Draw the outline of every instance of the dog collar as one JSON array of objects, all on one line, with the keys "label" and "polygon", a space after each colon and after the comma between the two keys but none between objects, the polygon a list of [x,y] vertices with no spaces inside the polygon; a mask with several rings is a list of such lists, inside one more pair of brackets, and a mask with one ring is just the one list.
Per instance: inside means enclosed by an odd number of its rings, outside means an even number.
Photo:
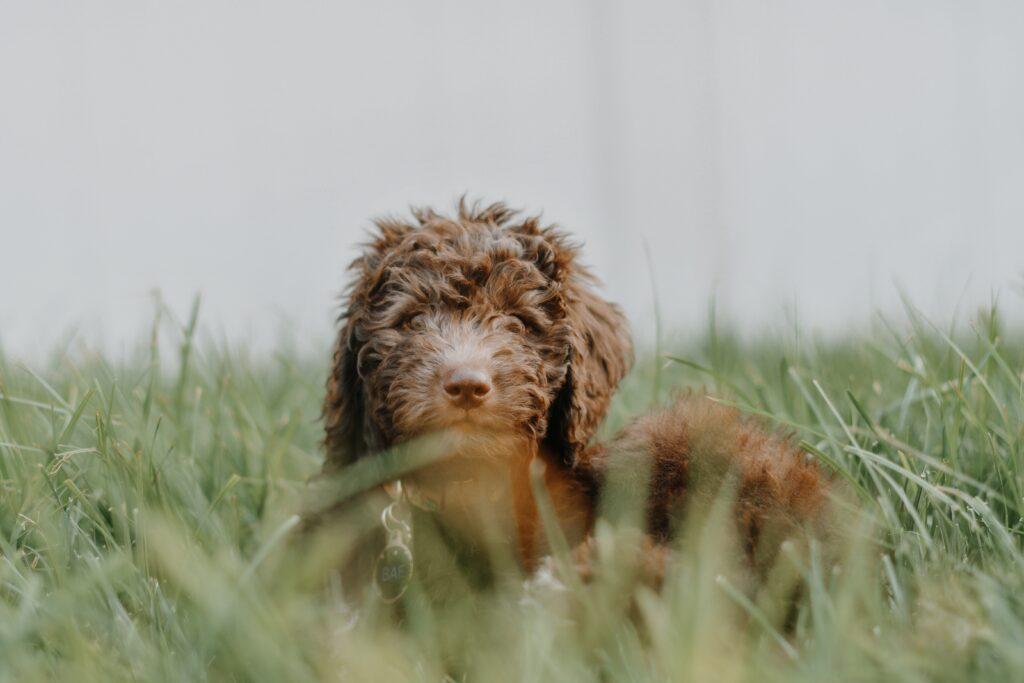
[{"label": "dog collar", "polygon": [[472,478],[459,481],[449,481],[442,486],[439,493],[401,480],[395,480],[382,486],[394,502],[401,501],[426,512],[437,512],[444,511],[447,506],[447,494],[452,488],[475,483]]}]

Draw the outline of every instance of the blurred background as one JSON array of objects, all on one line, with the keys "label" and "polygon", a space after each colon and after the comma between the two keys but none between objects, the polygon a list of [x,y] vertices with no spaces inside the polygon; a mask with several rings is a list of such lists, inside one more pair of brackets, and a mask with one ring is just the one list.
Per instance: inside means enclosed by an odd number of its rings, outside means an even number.
[{"label": "blurred background", "polygon": [[220,0],[64,2],[0,0],[0,343],[9,354],[28,356],[49,348],[67,331],[115,353],[135,343],[153,316],[153,289],[184,316],[195,293],[202,291],[204,324],[217,335],[269,349],[281,330],[317,346],[329,335],[346,267],[374,215],[404,211],[410,203],[449,207],[461,193],[538,210],[579,236],[610,297],[623,303],[640,338],[652,338],[656,290],[667,329],[703,327],[712,296],[721,316],[750,331],[795,325],[839,335],[869,321],[874,310],[898,312],[900,290],[939,322],[970,315],[998,295],[1009,316],[1024,319],[1024,4],[1018,0],[675,0],[282,2],[224,2]]}]

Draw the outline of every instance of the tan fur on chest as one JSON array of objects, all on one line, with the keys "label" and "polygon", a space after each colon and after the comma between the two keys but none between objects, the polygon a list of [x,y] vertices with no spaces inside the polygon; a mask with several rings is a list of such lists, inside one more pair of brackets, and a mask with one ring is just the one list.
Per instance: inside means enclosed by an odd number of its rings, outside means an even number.
[{"label": "tan fur on chest", "polygon": [[539,504],[549,505],[560,534],[572,545],[580,543],[588,534],[594,518],[592,500],[585,488],[564,466],[560,466],[549,449],[525,442],[511,441],[504,453],[491,452],[488,457],[456,456],[421,471],[405,480],[405,487],[413,503],[430,510],[439,523],[475,546],[499,552],[510,552],[526,572],[532,571],[543,557],[551,553],[549,538],[543,523]]}]

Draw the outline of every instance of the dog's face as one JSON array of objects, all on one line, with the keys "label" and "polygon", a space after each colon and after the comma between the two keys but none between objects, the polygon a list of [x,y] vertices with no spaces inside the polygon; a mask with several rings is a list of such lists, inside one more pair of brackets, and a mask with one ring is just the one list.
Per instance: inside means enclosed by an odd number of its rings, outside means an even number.
[{"label": "dog's face", "polygon": [[575,261],[576,251],[554,228],[540,228],[534,219],[513,223],[514,212],[496,204],[485,209],[461,206],[457,217],[448,219],[429,211],[417,212],[418,224],[379,221],[380,236],[352,266],[357,277],[350,290],[326,401],[328,461],[332,465],[345,464],[360,456],[435,430],[449,429],[483,443],[490,437],[518,436],[537,444],[546,440],[569,461],[584,446],[604,414],[613,389],[629,367],[633,353],[621,311],[592,292],[592,279]]},{"label": "dog's face", "polygon": [[565,381],[570,335],[559,296],[535,264],[518,259],[522,247],[511,237],[474,229],[449,242],[426,233],[395,248],[387,257],[388,265],[368,299],[363,323],[368,336],[357,357],[357,373],[364,383],[370,417],[387,445],[445,427],[483,435],[521,433],[535,439],[545,434],[548,412],[557,391]]}]

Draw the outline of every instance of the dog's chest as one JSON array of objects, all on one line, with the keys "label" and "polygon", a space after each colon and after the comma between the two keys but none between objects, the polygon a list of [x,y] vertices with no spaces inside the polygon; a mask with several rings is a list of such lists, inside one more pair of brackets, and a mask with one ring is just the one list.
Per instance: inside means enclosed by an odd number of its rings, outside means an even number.
[{"label": "dog's chest", "polygon": [[[422,490],[430,492],[430,504],[418,512],[416,533],[418,544],[426,555],[420,569],[465,570],[467,565],[508,566],[531,572],[539,566],[541,559],[551,553],[550,533],[559,533],[572,547],[584,539],[593,523],[593,505],[584,488],[565,469],[553,464],[543,452],[536,455],[509,459],[501,463],[479,461],[453,462],[418,480]],[[451,559],[446,560],[430,549],[432,544]]]}]

